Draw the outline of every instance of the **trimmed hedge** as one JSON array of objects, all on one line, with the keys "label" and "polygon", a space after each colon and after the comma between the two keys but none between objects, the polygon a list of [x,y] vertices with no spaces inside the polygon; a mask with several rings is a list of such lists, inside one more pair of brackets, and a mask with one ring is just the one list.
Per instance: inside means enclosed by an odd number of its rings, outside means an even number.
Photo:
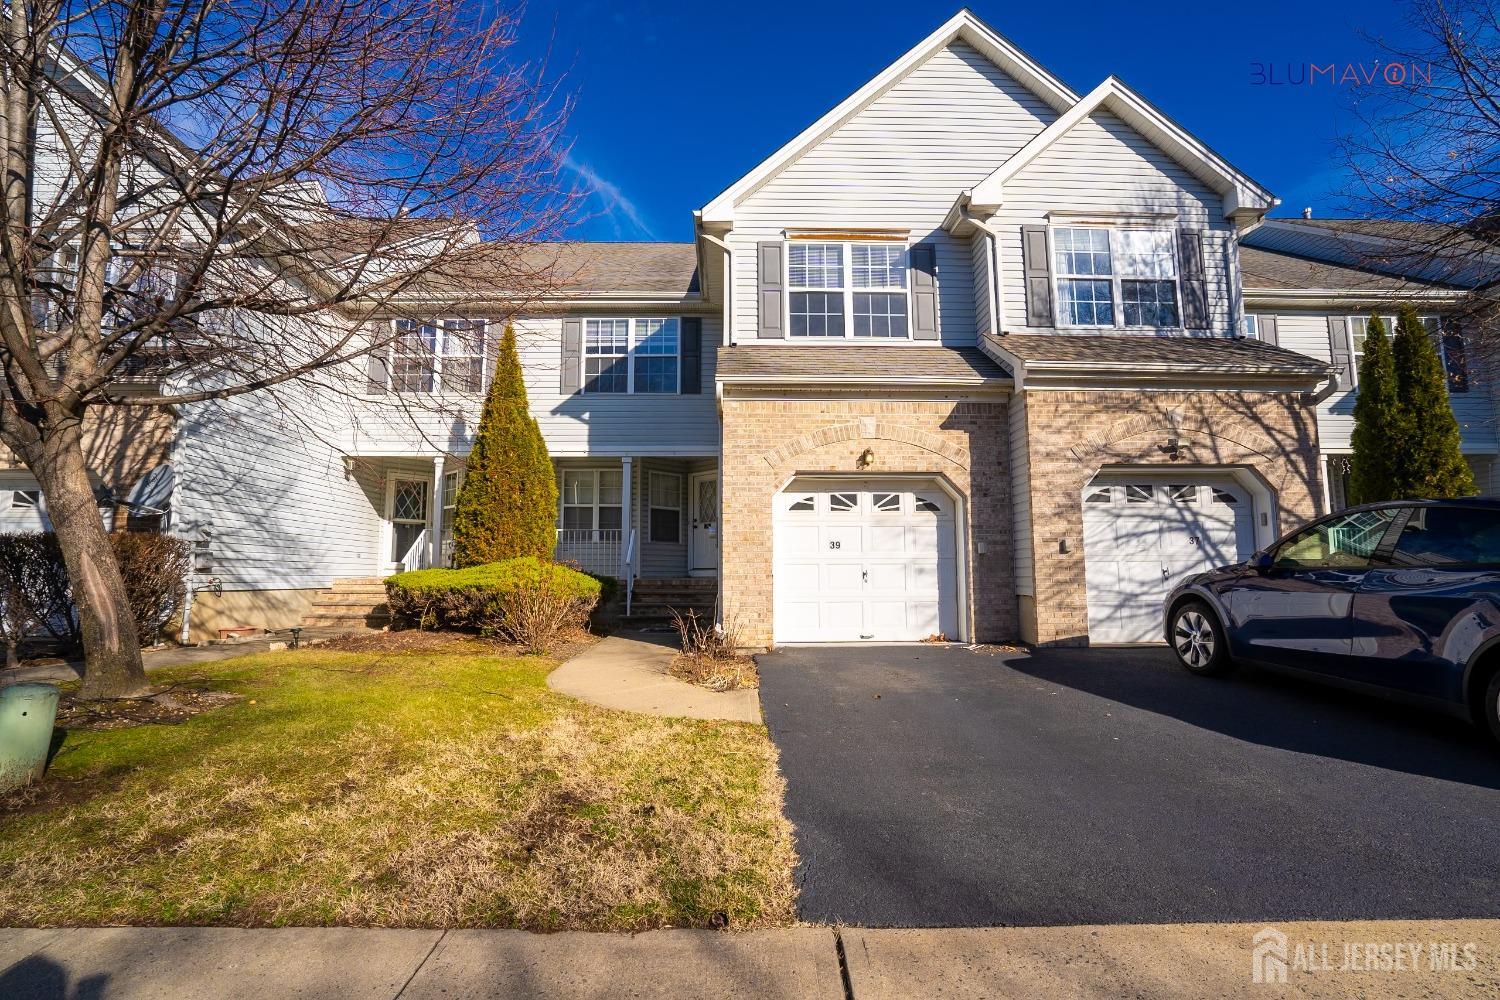
[{"label": "trimmed hedge", "polygon": [[601,581],[566,566],[528,556],[460,569],[425,569],[396,574],[385,581],[390,613],[398,623],[419,628],[480,629],[507,629],[506,601],[517,594],[544,594],[568,604],[570,615],[581,625],[600,598]]}]

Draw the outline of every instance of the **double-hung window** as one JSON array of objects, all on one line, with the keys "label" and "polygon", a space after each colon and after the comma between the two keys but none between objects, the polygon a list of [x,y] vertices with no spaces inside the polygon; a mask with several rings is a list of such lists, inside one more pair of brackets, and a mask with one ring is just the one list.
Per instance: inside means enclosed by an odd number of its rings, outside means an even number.
[{"label": "double-hung window", "polygon": [[392,388],[398,392],[425,393],[438,392],[461,393],[478,393],[483,392],[486,324],[483,320],[443,319],[427,321],[401,319],[395,321],[395,335],[392,342],[390,367]]},{"label": "double-hung window", "polygon": [[[1457,325],[1434,315],[1426,315],[1419,318],[1439,353],[1446,375],[1449,394],[1465,393],[1469,391],[1470,379],[1467,363],[1465,345]],[[1351,366],[1350,380],[1356,385],[1365,350],[1365,342],[1368,335],[1369,315],[1346,317],[1346,324]],[[1387,338],[1394,337],[1397,317],[1388,315],[1380,317]]]},{"label": "double-hung window", "polygon": [[583,531],[619,530],[623,523],[623,471],[618,469],[565,470],[562,474],[561,505],[561,526],[564,530]]},{"label": "double-hung window", "polygon": [[584,325],[582,392],[595,394],[614,393],[667,394],[680,392],[680,320],[673,318],[637,318],[633,319],[586,319]]},{"label": "double-hung window", "polygon": [[679,474],[653,471],[649,473],[649,540],[653,542],[678,543],[682,541],[681,533],[683,501],[682,478]]},{"label": "double-hung window", "polygon": [[804,339],[856,338],[861,339],[909,339],[909,291],[907,285],[908,253],[904,244],[886,241],[823,242],[791,240],[787,249],[790,337]]},{"label": "double-hung window", "polygon": [[1180,326],[1178,271],[1174,230],[1088,227],[1061,227],[1052,229],[1052,252],[1056,280],[1059,325],[1078,327],[1174,328]]}]

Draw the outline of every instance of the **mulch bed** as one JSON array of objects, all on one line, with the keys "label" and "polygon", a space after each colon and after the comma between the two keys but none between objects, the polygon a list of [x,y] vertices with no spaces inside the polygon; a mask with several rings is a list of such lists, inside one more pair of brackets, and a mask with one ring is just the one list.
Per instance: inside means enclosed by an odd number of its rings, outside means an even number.
[{"label": "mulch bed", "polygon": [[753,657],[738,655],[731,657],[695,657],[679,653],[668,667],[668,674],[695,685],[719,692],[742,689],[753,689],[759,686],[758,672]]},{"label": "mulch bed", "polygon": [[56,723],[57,728],[75,731],[99,731],[151,724],[175,724],[240,699],[240,695],[194,687],[190,681],[166,685],[150,694],[132,698],[97,701],[81,701],[75,691],[62,691]]}]

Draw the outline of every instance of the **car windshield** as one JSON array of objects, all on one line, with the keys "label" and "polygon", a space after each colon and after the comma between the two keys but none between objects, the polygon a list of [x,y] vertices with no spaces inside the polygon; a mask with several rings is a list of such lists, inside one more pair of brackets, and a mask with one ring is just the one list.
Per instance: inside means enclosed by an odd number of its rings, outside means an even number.
[{"label": "car windshield", "polygon": [[1367,566],[1395,512],[1394,507],[1375,510],[1358,511],[1327,520],[1308,528],[1284,542],[1276,551],[1275,565],[1302,568],[1355,568]]}]

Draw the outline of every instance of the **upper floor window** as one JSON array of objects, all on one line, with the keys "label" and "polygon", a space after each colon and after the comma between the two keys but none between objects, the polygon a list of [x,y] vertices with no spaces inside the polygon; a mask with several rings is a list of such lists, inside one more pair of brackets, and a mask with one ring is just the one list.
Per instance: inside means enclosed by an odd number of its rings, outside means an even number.
[{"label": "upper floor window", "polygon": [[1060,326],[1168,328],[1181,326],[1175,234],[1172,230],[1146,229],[1062,227],[1051,230]]},{"label": "upper floor window", "polygon": [[1254,314],[1246,314],[1243,319],[1243,336],[1249,339],[1260,339],[1260,327],[1259,316]]},{"label": "upper floor window", "polygon": [[390,371],[392,388],[398,392],[428,392],[477,393],[482,392],[485,366],[485,320],[445,319],[426,321],[401,319],[395,321],[395,335],[392,342]]},{"label": "upper floor window", "polygon": [[[1467,364],[1465,345],[1457,324],[1444,321],[1434,314],[1419,317],[1437,350],[1445,371],[1450,394],[1468,392],[1470,380]],[[1365,342],[1368,335],[1369,315],[1346,317],[1346,324],[1351,367],[1350,380],[1356,385],[1365,350]],[[1394,336],[1397,320],[1396,316],[1381,316],[1381,320],[1388,338]]]},{"label": "upper floor window", "polygon": [[840,338],[905,339],[909,338],[909,291],[907,285],[908,253],[904,244],[880,241],[822,242],[794,240],[788,244],[789,332],[793,338]]},{"label": "upper floor window", "polygon": [[680,384],[680,321],[675,318],[637,318],[633,319],[589,319],[584,321],[582,391],[586,393],[678,393]]}]

